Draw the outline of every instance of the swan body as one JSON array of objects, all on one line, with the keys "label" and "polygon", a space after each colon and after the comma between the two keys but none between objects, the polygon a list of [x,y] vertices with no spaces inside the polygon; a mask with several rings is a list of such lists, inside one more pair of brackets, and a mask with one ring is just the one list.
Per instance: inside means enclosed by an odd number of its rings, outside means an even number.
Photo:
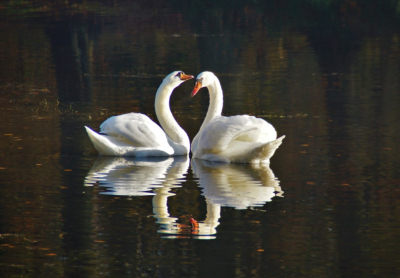
[{"label": "swan body", "polygon": [[208,111],[204,121],[198,133],[193,140],[191,149],[194,158],[212,161],[247,163],[269,163],[270,159],[281,144],[285,136],[282,136],[277,139],[277,133],[274,127],[264,120],[253,116],[246,115],[242,115],[227,117],[221,115],[223,106],[223,92],[218,78],[211,72],[206,71],[199,74],[196,79],[195,86],[192,92],[193,97],[203,87],[208,87],[210,98],[210,103]]},{"label": "swan body", "polygon": [[185,131],[180,127],[173,116],[169,106],[170,96],[175,88],[185,81],[195,77],[176,71],[170,74],[165,78],[157,91],[155,101],[155,109],[157,117],[163,129],[154,122],[146,115],[139,113],[130,113],[111,117],[100,125],[100,132],[98,133],[86,126],[85,127],[91,141],[99,154],[109,156],[128,156],[141,157],[164,156],[187,155],[190,150],[190,143],[189,138]]}]

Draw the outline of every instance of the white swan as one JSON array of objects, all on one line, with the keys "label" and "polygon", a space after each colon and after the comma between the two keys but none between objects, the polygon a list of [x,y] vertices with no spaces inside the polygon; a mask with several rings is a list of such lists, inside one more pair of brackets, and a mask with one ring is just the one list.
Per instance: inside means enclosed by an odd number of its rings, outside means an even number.
[{"label": "white swan", "polygon": [[190,142],[187,134],[179,125],[176,121],[171,112],[169,104],[170,96],[175,88],[185,81],[195,77],[187,75],[180,71],[175,71],[168,75],[163,81],[157,91],[155,101],[155,111],[162,128],[145,115],[140,113],[130,113],[111,117],[102,123],[100,127],[100,134],[85,126],[87,132],[95,148],[101,155],[114,156],[132,156],[139,157],[162,156],[187,155],[190,150]]},{"label": "white swan", "polygon": [[281,145],[284,135],[277,139],[277,133],[274,127],[264,120],[253,116],[243,115],[227,117],[221,115],[223,104],[223,92],[218,78],[211,72],[204,71],[197,76],[194,88],[192,92],[192,97],[203,87],[207,87],[209,91],[210,103],[207,114],[198,133],[193,140],[191,149],[194,158],[212,161],[248,163],[269,163],[272,156],[276,150]]}]

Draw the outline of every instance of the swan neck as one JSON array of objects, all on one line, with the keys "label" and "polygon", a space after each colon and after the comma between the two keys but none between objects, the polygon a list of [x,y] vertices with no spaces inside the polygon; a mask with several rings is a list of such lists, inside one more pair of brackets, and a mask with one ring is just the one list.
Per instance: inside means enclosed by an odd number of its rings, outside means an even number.
[{"label": "swan neck", "polygon": [[175,119],[170,109],[170,98],[173,91],[175,87],[165,82],[163,82],[157,91],[155,99],[155,109],[156,115],[160,124],[170,139],[176,143],[188,146],[190,145],[189,139],[186,133],[179,125]]},{"label": "swan neck", "polygon": [[213,119],[216,117],[221,115],[223,107],[223,93],[221,85],[218,79],[216,78],[215,78],[213,83],[210,83],[212,84],[206,87],[209,91],[210,102],[206,117],[200,129],[200,131]]}]

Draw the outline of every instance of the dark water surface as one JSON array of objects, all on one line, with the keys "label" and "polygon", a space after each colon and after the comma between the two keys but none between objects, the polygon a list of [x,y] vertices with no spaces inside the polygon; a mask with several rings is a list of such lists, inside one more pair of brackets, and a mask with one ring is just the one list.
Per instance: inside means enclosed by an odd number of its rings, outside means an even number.
[{"label": "dark water surface", "polygon": [[[0,270],[3,277],[395,277],[400,274],[400,123],[400,13],[398,1],[262,1],[160,1],[70,1],[54,4],[43,1],[9,1],[0,3]],[[156,120],[153,106],[155,93],[164,76],[176,69],[195,75],[205,70],[213,71],[220,79],[225,95],[224,115],[250,114],[269,120],[285,139],[268,166],[261,166],[209,163],[184,157],[153,159],[114,158],[98,157],[83,127],[87,125],[95,129],[109,116],[130,112],[141,112]],[[190,80],[175,90],[170,104],[176,118],[192,139],[198,130],[208,106],[208,95],[205,89],[194,98],[189,96],[193,85]],[[198,229],[189,229],[190,218],[200,221]]]}]

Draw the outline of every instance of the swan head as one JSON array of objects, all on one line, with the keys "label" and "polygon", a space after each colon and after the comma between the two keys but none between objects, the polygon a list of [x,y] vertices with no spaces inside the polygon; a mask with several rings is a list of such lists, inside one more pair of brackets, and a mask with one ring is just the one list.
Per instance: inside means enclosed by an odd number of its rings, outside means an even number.
[{"label": "swan head", "polygon": [[205,72],[200,73],[196,78],[195,84],[193,90],[191,94],[192,97],[196,95],[199,90],[204,87],[207,87],[214,83],[215,79],[217,78],[214,74],[214,73],[207,71],[203,71]]},{"label": "swan head", "polygon": [[174,71],[167,76],[165,77],[163,82],[165,83],[174,85],[176,87],[185,81],[186,81],[195,77],[191,75],[187,75],[182,71]]}]

